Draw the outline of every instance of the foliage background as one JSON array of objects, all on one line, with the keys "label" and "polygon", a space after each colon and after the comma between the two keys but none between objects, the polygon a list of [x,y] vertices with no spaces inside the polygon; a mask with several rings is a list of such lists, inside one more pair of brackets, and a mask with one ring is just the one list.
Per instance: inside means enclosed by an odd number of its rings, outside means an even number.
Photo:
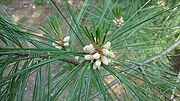
[{"label": "foliage background", "polygon": [[[179,80],[178,82],[179,71],[178,67],[180,37],[179,26],[180,20],[179,13],[179,0],[174,0],[170,1],[166,0],[156,1],[158,0],[141,0],[137,1],[125,0],[127,1],[121,0],[117,1],[113,0],[99,0],[97,1],[85,0],[80,7],[76,7],[65,1],[61,0],[60,2],[49,1],[54,9],[54,14],[49,17],[43,18],[47,20],[41,24],[40,30],[36,30],[18,22],[13,22],[9,16],[5,13],[3,8],[1,9],[0,26],[0,37],[1,41],[0,54],[0,90],[0,98],[4,100],[56,100],[60,100],[64,99],[69,100],[96,100],[142,100],[144,101],[148,100],[174,100],[179,98]],[[101,70],[87,69],[92,64],[82,59],[84,54],[82,47],[90,42],[80,27],[86,25],[90,31],[93,31],[93,22],[96,27],[102,27],[104,21],[111,23],[106,41],[111,41],[112,44],[111,49],[115,52],[116,56],[111,64],[107,66],[103,65]],[[52,44],[57,38],[51,35],[57,33],[64,37],[67,35],[71,36],[70,47],[65,50],[59,50],[53,47]],[[124,18],[125,23],[120,27],[116,27],[113,22],[114,16],[112,10],[118,3],[121,11],[119,14]],[[80,56],[80,60],[76,61],[74,56]],[[110,82],[106,81],[109,78],[113,80]],[[46,28],[46,31],[41,29]],[[35,79],[31,80],[33,76]]]}]

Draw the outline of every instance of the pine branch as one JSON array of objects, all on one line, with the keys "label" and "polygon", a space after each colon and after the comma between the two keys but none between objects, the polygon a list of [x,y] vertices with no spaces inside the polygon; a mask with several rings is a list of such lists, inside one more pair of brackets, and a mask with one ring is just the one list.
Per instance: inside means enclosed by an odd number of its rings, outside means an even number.
[{"label": "pine branch", "polygon": [[172,45],[168,48],[163,51],[159,54],[152,57],[146,60],[142,63],[142,65],[152,62],[155,60],[156,60],[160,58],[168,53],[174,49],[179,45],[180,45],[180,40],[177,41]]},{"label": "pine branch", "polygon": [[[128,68],[129,71],[126,72],[126,74],[128,74],[133,71],[140,68],[141,67],[145,64],[152,62],[160,58],[168,53],[174,49],[179,45],[180,45],[180,40],[177,41],[168,48],[163,51],[159,54],[152,57],[146,60],[144,60],[140,66],[135,65],[130,68],[131,69]],[[116,79],[111,82],[109,84],[107,88],[108,89],[112,87],[113,86],[118,83],[118,80]],[[157,91],[167,99],[169,99],[171,98],[162,92],[156,89]],[[97,93],[92,94],[92,96],[90,96],[89,100],[94,98],[95,97],[99,95],[99,92],[95,92]]]},{"label": "pine branch", "polygon": [[[73,64],[75,66],[76,66],[80,63],[78,62],[74,59],[60,59],[60,61],[61,61]],[[13,55],[22,57],[26,57],[30,56],[30,54],[26,54],[22,53],[23,54],[19,53],[15,53],[11,55]],[[53,58],[55,56],[47,55],[40,55],[36,56],[36,58]],[[4,53],[0,54],[0,56],[7,55],[9,55],[5,53],[3,54]]]},{"label": "pine branch", "polygon": [[141,64],[137,65],[133,65],[133,66],[127,69],[130,70],[126,73],[129,73],[137,69],[139,69],[139,67],[151,62],[152,62],[160,58],[168,53],[174,49],[179,45],[180,45],[180,40],[177,41],[169,47],[163,51],[156,55],[148,59],[143,61]]}]

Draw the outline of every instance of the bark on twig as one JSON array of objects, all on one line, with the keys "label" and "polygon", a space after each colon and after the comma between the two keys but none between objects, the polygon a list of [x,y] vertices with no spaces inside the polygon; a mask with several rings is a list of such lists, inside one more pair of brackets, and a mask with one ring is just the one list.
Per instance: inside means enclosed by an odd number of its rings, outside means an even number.
[{"label": "bark on twig", "polygon": [[[80,63],[78,62],[74,59],[58,59],[61,61],[73,64],[75,66],[76,66]],[[31,55],[29,54],[21,53],[23,54],[19,53],[13,53],[15,54],[11,54],[16,56],[27,57]],[[53,58],[53,56],[49,55],[38,55],[37,58]],[[0,54],[0,56],[7,55],[9,55],[5,53],[3,54],[4,53]]]},{"label": "bark on twig", "polygon": [[179,45],[180,45],[180,40],[177,41],[172,45],[168,48],[163,51],[159,54],[152,57],[148,59],[143,62],[143,65],[151,62],[160,58],[168,53],[174,49]]}]

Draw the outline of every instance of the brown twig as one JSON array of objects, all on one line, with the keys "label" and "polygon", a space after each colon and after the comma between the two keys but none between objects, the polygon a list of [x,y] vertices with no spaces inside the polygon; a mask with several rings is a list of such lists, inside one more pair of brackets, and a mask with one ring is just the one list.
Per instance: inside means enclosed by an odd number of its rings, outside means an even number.
[{"label": "brown twig", "polygon": [[[73,64],[75,66],[76,66],[80,63],[74,59],[58,59],[61,61]],[[12,55],[23,57],[27,57],[31,55],[30,54],[24,53],[15,53],[13,54]],[[35,56],[38,58],[52,58],[55,56],[47,55],[44,54],[42,55]],[[4,53],[0,54],[0,56],[7,55],[9,54],[6,53],[2,54]]]},{"label": "brown twig", "polygon": [[160,58],[168,53],[174,49],[179,45],[180,45],[180,40],[177,41],[172,45],[168,48],[163,51],[159,54],[152,57],[148,59],[143,62],[143,65],[151,62]]}]

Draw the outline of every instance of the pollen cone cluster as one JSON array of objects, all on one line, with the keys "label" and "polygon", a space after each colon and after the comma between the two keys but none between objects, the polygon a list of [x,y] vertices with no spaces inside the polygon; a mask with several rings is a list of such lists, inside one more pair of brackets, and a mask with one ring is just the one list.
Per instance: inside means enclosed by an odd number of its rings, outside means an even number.
[{"label": "pollen cone cluster", "polygon": [[84,55],[84,59],[87,60],[91,60],[93,63],[93,69],[96,69],[100,67],[102,63],[106,65],[108,65],[110,61],[109,61],[108,57],[112,58],[115,57],[114,53],[111,51],[109,49],[111,45],[110,41],[109,43],[108,41],[106,44],[101,47],[96,47],[96,48],[91,44],[87,45],[82,49],[87,53],[89,54]]},{"label": "pollen cone cluster", "polygon": [[119,26],[123,25],[124,22],[123,17],[119,17],[121,18],[115,18],[115,20],[113,20],[113,21],[117,27],[121,27]]},{"label": "pollen cone cluster", "polygon": [[[61,50],[63,47],[64,45],[64,47],[68,47],[69,45],[70,36],[68,36],[63,39],[59,41],[56,41],[57,43],[53,43],[51,44],[56,48],[57,48]],[[59,44],[61,45],[57,44],[58,43],[61,43]]]}]

